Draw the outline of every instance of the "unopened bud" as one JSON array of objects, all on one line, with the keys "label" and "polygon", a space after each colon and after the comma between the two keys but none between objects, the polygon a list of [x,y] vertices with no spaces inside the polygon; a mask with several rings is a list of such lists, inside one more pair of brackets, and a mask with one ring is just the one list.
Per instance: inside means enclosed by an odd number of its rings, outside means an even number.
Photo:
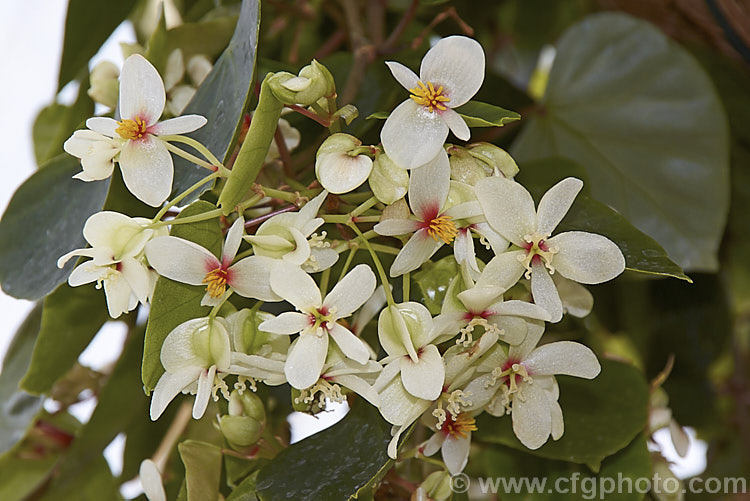
[{"label": "unopened bud", "polygon": [[321,64],[314,60],[311,64],[302,68],[298,76],[285,72],[275,73],[268,82],[277,100],[287,105],[293,105],[310,106],[322,98],[333,96],[335,92],[335,84],[331,73]]},{"label": "unopened bud", "polygon": [[451,478],[448,471],[443,470],[431,473],[422,483],[419,487],[423,491],[426,496],[426,499],[438,501],[449,499],[452,495],[451,484]]},{"label": "unopened bud", "polygon": [[466,149],[474,158],[488,166],[493,171],[499,171],[505,178],[512,179],[519,171],[517,164],[508,152],[501,148],[490,143],[481,142],[468,145]]},{"label": "unopened bud", "polygon": [[330,192],[336,194],[347,193],[357,188],[367,180],[372,169],[373,160],[362,152],[369,151],[367,147],[360,148],[362,142],[350,134],[336,133],[327,138],[319,149],[316,158],[316,176],[323,187]]},{"label": "unopened bud", "polygon": [[408,189],[409,181],[408,171],[400,167],[385,154],[383,153],[376,156],[371,174],[369,178],[369,183],[375,197],[384,204],[389,205],[402,198],[406,195]]},{"label": "unopened bud", "polygon": [[456,146],[449,146],[448,150],[450,165],[451,179],[465,184],[473,186],[481,179],[492,175],[492,170],[486,164],[475,159],[465,148]]},{"label": "unopened bud", "polygon": [[119,69],[115,64],[109,61],[102,61],[92,69],[90,77],[90,87],[87,92],[90,97],[96,102],[114,109],[117,104],[119,93],[119,84],[118,80],[119,74]]}]

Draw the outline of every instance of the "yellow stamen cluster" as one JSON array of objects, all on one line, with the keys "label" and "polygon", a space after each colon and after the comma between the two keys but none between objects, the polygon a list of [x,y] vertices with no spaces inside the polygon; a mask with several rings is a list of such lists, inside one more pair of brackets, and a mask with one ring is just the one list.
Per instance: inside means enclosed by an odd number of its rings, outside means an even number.
[{"label": "yellow stamen cluster", "polygon": [[477,430],[476,421],[469,413],[461,413],[452,421],[447,422],[444,426],[445,430],[452,436],[456,438],[466,438],[469,432]]},{"label": "yellow stamen cluster", "polygon": [[146,134],[147,126],[144,120],[138,117],[134,119],[127,119],[117,122],[119,126],[114,130],[122,139],[130,140],[142,138]]},{"label": "yellow stamen cluster", "polygon": [[435,90],[433,83],[428,80],[427,85],[420,80],[417,87],[408,90],[412,93],[409,97],[417,103],[428,108],[429,112],[433,112],[433,109],[444,110],[448,109],[442,104],[451,100],[447,96],[443,95],[443,86],[440,86]]},{"label": "yellow stamen cluster", "polygon": [[445,244],[449,244],[454,240],[458,233],[458,230],[455,225],[450,216],[443,215],[435,218],[428,222],[427,233],[436,241],[442,240]]},{"label": "yellow stamen cluster", "polygon": [[211,298],[219,298],[223,296],[226,290],[227,280],[227,271],[221,268],[217,268],[209,272],[208,272],[201,283],[206,284],[206,290]]},{"label": "yellow stamen cluster", "polygon": [[553,255],[559,252],[558,247],[550,247],[545,243],[545,239],[550,235],[542,235],[536,232],[532,235],[525,235],[524,239],[529,245],[526,250],[527,252],[525,256],[518,256],[518,260],[523,264],[526,269],[526,279],[530,278],[533,258],[537,255],[541,257],[544,262],[545,266],[549,269],[550,273],[554,273],[554,268],[552,264]]}]

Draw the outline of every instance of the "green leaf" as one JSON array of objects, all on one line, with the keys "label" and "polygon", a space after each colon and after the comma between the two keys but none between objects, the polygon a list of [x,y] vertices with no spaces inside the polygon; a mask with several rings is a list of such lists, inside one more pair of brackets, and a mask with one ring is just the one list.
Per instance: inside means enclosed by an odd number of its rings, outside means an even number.
[{"label": "green leaf", "polygon": [[246,478],[235,488],[227,499],[227,501],[257,501],[256,489],[257,477],[257,471]]},{"label": "green leaf", "polygon": [[48,491],[55,494],[68,493],[72,495],[96,473],[104,448],[135,419],[148,420],[145,403],[147,399],[143,393],[139,375],[139,364],[142,354],[142,340],[143,328],[131,332],[123,352],[105,385],[97,396],[97,405],[90,419],[84,426],[61,461],[58,472]]},{"label": "green leaf", "polygon": [[[571,463],[543,459],[504,447],[496,447],[482,452],[478,457],[488,477],[480,480],[490,487],[487,491],[494,491],[492,481],[497,488],[496,492],[503,500],[514,501],[574,501],[590,499],[605,499],[609,501],[641,501],[645,494],[638,492],[637,480],[651,478],[651,461],[644,436],[640,435],[624,449],[604,461],[598,475],[592,475],[588,469]],[[623,487],[621,492],[617,492],[618,480]],[[631,486],[629,493],[627,485]]]},{"label": "green leaf", "polygon": [[14,336],[3,360],[0,376],[0,453],[4,453],[22,438],[27,428],[42,405],[41,399],[19,390],[19,381],[28,368],[34,344],[40,329],[42,309],[41,305],[37,305],[29,314]]},{"label": "green leaf", "polygon": [[185,475],[188,501],[214,501],[218,499],[219,493],[219,488],[222,466],[222,456],[220,448],[211,444],[192,440],[188,440],[177,445],[186,470]]},{"label": "green leaf", "polygon": [[41,326],[28,369],[20,384],[23,389],[33,394],[40,394],[49,392],[56,380],[65,375],[77,360],[79,356],[109,317],[103,291],[95,288],[93,283],[73,288],[63,284],[45,299],[41,322]]},{"label": "green leaf", "polygon": [[434,316],[440,313],[445,295],[452,280],[456,277],[459,272],[458,267],[452,255],[434,262],[428,261],[421,266],[419,271],[412,276],[412,281],[416,282],[418,290],[421,294],[421,301]]},{"label": "green leaf", "polygon": [[[254,72],[260,16],[260,5],[258,0],[243,0],[239,18],[233,35],[228,45],[182,114],[198,114],[207,118],[208,124],[190,135],[204,145],[220,160],[226,163],[238,138],[245,112],[252,96],[252,84]],[[207,171],[202,167],[192,164],[181,158],[175,158],[175,177],[172,195],[180,193],[207,175]],[[203,188],[194,192],[188,200],[194,200],[211,185],[207,183]]]},{"label": "green leaf", "polygon": [[136,4],[136,0],[122,0],[115,2],[103,2],[96,0],[69,0],[65,26],[65,32],[62,57],[58,82],[58,91],[73,79],[87,66],[89,61],[120,23],[125,19]]},{"label": "green leaf", "polygon": [[[491,104],[480,102],[471,101],[454,110],[462,116],[469,127],[499,127],[514,121],[520,120],[521,116],[517,113]],[[388,112],[375,112],[366,117],[367,120],[372,119],[387,119],[390,113]]]},{"label": "green leaf", "polygon": [[[627,269],[638,272],[673,277],[691,282],[679,266],[670,260],[665,250],[653,239],[636,228],[623,216],[609,207],[588,196],[588,190],[584,184],[584,191],[578,195],[571,208],[554,233],[577,230],[600,234],[605,236],[617,244],[625,257]],[[553,158],[522,163],[520,172],[517,179],[528,188],[537,202],[546,191],[559,181],[569,176],[586,179],[581,175],[582,167],[571,161],[564,158]]]},{"label": "green leaf", "polygon": [[455,109],[464,119],[469,127],[500,127],[514,121],[521,120],[520,114],[491,104],[474,101],[469,102]]},{"label": "green leaf", "polygon": [[[148,391],[154,388],[163,371],[160,359],[161,347],[165,338],[176,327],[187,320],[208,315],[210,308],[199,305],[205,292],[204,288],[176,282],[161,276],[156,282],[145,338],[142,371],[142,380]],[[195,242],[213,252],[217,257],[221,255],[222,237],[219,218],[215,218],[195,223],[173,225],[171,235]],[[200,214],[217,208],[213,205],[204,201],[197,201],[182,211],[176,219]]]},{"label": "green leaf", "polygon": [[391,438],[390,425],[381,418],[377,409],[364,402],[358,402],[342,421],[327,429],[290,446],[259,471],[257,479],[257,496],[264,501],[274,501],[284,499],[351,499],[366,491],[385,474],[394,462],[387,456],[387,447]]},{"label": "green leaf", "polygon": [[72,259],[62,270],[57,267],[57,259],[71,250],[85,246],[82,230],[85,220],[91,215],[101,209],[106,197],[109,181],[82,182],[71,177],[81,170],[78,160],[68,155],[62,155],[51,160],[25,181],[13,196],[0,222],[0,282],[4,291],[13,297],[27,299],[38,299],[48,294],[67,278],[76,263]]},{"label": "green leaf", "polygon": [[642,373],[631,365],[606,359],[601,361],[602,373],[593,380],[561,376],[557,377],[560,389],[560,405],[563,412],[565,427],[564,435],[557,441],[550,440],[539,449],[530,452],[513,434],[511,416],[496,418],[484,413],[477,421],[478,431],[473,434],[475,440],[506,445],[545,458],[586,464],[597,472],[602,460],[625,447],[646,426],[648,411],[649,387]]},{"label": "green leaf", "polygon": [[510,150],[519,162],[561,155],[575,160],[589,171],[593,196],[619,211],[638,228],[656,239],[682,268],[697,270],[716,270],[718,263],[716,254],[726,219],[728,204],[728,129],[725,113],[708,76],[691,56],[652,25],[620,13],[603,13],[590,16],[567,30],[557,45],[557,53],[542,102],[543,112],[531,118]]}]

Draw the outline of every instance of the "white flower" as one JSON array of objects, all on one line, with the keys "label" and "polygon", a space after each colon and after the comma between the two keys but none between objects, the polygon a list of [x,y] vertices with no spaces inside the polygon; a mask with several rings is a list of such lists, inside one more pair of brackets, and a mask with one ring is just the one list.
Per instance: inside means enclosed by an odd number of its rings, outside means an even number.
[{"label": "white flower", "polygon": [[324,191],[304,205],[298,212],[283,213],[274,216],[261,224],[254,235],[248,235],[243,238],[252,245],[256,256],[277,260],[282,260],[302,267],[305,271],[312,272],[322,271],[331,267],[338,259],[338,253],[331,249],[329,244],[323,241],[324,234],[319,237],[312,233],[325,222],[316,216],[328,193]]},{"label": "white flower", "polygon": [[147,227],[152,222],[144,218],[132,218],[116,212],[104,211],[93,215],[86,221],[83,231],[84,238],[92,247],[74,250],[59,258],[57,264],[61,269],[74,255],[94,258],[79,265],[70,275],[67,282],[73,287],[97,281],[97,288],[104,287],[109,313],[112,318],[117,318],[122,314],[135,308],[139,301],[146,305],[152,293],[154,281],[152,275],[144,263],[144,247],[150,239],[162,234],[167,230],[155,230]]},{"label": "white flower", "polygon": [[461,219],[477,215],[479,208],[476,202],[463,203],[446,209],[450,185],[450,168],[447,155],[442,148],[429,164],[417,170],[412,171],[409,186],[409,205],[417,219],[387,219],[375,225],[374,230],[381,235],[400,235],[414,233],[398,254],[390,269],[390,276],[395,277],[416,269],[429,259],[442,245],[451,243],[459,232],[453,219]]},{"label": "white flower", "polygon": [[[188,115],[158,122],[164,109],[166,96],[163,83],[156,69],[142,56],[134,54],[125,61],[120,78],[119,109],[122,119],[118,121],[107,117],[94,117],[86,121],[87,127],[101,136],[88,135],[83,137],[78,130],[63,146],[67,152],[82,159],[83,175],[78,177],[86,181],[103,179],[111,175],[111,169],[103,159],[116,144],[119,151],[118,160],[126,186],[139,199],[152,206],[157,206],[165,201],[171,190],[173,175],[173,161],[165,143],[157,136],[189,133],[205,125],[206,118],[196,115]],[[85,150],[82,141],[93,143],[92,150]]]},{"label": "white flower", "polygon": [[178,326],[169,333],[162,346],[160,356],[165,372],[159,379],[152,395],[150,414],[152,420],[157,420],[178,393],[185,392],[196,394],[193,410],[193,417],[198,420],[203,416],[215,387],[223,389],[229,399],[229,392],[222,380],[230,367],[231,360],[230,343],[225,319],[204,317],[189,320]]},{"label": "white flower", "polygon": [[362,142],[349,134],[337,133],[328,137],[321,145],[316,155],[316,162],[315,166],[316,176],[323,188],[331,193],[338,194],[348,193],[363,184],[368,178],[372,169],[373,161],[370,157],[358,153]]},{"label": "white flower", "polygon": [[139,471],[139,478],[145,495],[149,501],[166,501],[166,493],[165,493],[160,472],[156,464],[151,459],[147,459],[143,461],[142,460]]},{"label": "white flower", "polygon": [[407,67],[397,62],[386,62],[397,81],[413,95],[395,108],[386,121],[381,132],[381,140],[386,153],[396,164],[409,169],[419,167],[429,162],[443,146],[449,129],[461,140],[469,140],[470,130],[461,116],[453,109],[467,103],[480,88],[484,78],[485,62],[484,52],[480,44],[474,40],[460,36],[451,36],[441,40],[427,52],[421,63],[419,77]]},{"label": "white flower", "polygon": [[471,411],[487,406],[489,412],[495,415],[503,415],[506,411],[511,413],[514,433],[525,446],[531,449],[537,449],[547,441],[550,435],[555,441],[562,436],[564,428],[562,412],[557,401],[558,389],[554,375],[569,375],[593,380],[600,373],[601,367],[594,353],[587,347],[579,343],[567,341],[555,342],[536,347],[544,331],[544,324],[531,322],[525,341],[517,346],[510,346],[507,354],[499,345],[490,352],[480,364],[486,368],[492,368],[492,372],[476,378],[466,386],[465,391],[471,394],[472,403],[467,409]]},{"label": "white flower", "polygon": [[280,301],[279,297],[271,291],[269,277],[272,260],[258,256],[250,256],[232,264],[241,243],[244,230],[244,220],[240,217],[233,224],[227,233],[221,260],[208,250],[193,242],[173,236],[158,237],[149,242],[146,248],[146,254],[150,264],[160,275],[176,281],[192,285],[206,285],[206,293],[201,301],[202,305],[214,305],[219,303],[227,292],[227,285],[240,295],[267,301]]},{"label": "white flower", "polygon": [[612,241],[601,235],[577,231],[565,232],[550,238],[551,234],[567,212],[583,185],[580,180],[573,178],[563,179],[544,194],[536,210],[531,196],[525,188],[516,182],[498,177],[481,179],[476,186],[476,194],[489,224],[499,233],[521,249],[500,254],[493,258],[484,270],[488,277],[493,276],[492,282],[509,288],[526,272],[527,278],[531,277],[531,290],[535,302],[549,311],[554,323],[562,318],[562,302],[550,274],[557,271],[564,277],[582,284],[595,284],[610,280],[623,272],[625,265],[623,254]]},{"label": "white flower", "polygon": [[462,472],[468,461],[471,439],[471,432],[477,430],[474,418],[470,413],[461,413],[454,418],[451,414],[443,423],[440,430],[434,433],[432,437],[423,446],[422,453],[426,456],[430,456],[441,450],[443,459],[449,472],[454,476]]},{"label": "white flower", "polygon": [[274,292],[294,306],[299,312],[286,312],[273,319],[267,320],[259,325],[261,330],[279,334],[300,334],[289,350],[284,370],[290,385],[298,389],[307,389],[319,379],[328,352],[329,334],[347,357],[363,365],[369,360],[369,351],[365,343],[337,321],[350,315],[367,301],[375,289],[376,279],[371,269],[365,265],[358,265],[343,278],[324,299],[314,280],[297,266],[282,261],[277,263],[271,274],[271,286]]}]

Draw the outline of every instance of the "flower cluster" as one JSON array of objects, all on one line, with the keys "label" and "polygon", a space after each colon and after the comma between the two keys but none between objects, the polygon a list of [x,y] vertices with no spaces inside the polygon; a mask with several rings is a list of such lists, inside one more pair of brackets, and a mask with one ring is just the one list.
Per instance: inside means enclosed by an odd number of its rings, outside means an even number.
[{"label": "flower cluster", "polygon": [[[387,63],[396,80],[412,94],[387,117],[378,145],[364,145],[354,136],[336,132],[321,144],[314,163],[317,182],[298,192],[244,185],[240,203],[223,212],[226,235],[220,257],[195,242],[167,234],[167,227],[181,221],[161,219],[184,195],[165,205],[152,221],[110,212],[94,214],[83,231],[90,248],[76,250],[60,258],[60,267],[72,256],[92,258],[77,267],[68,280],[72,287],[94,281],[104,286],[112,318],[150,301],[157,276],[205,290],[201,304],[212,307],[210,314],[176,325],[161,345],[162,374],[152,394],[151,417],[156,420],[180,392],[195,394],[193,417],[202,418],[211,399],[227,398],[231,412],[220,423],[228,431],[233,417],[244,416],[238,398],[259,383],[292,386],[295,404],[317,410],[354,392],[376,407],[394,429],[388,454],[396,459],[400,436],[419,420],[435,432],[416,451],[429,456],[440,450],[447,470],[454,475],[465,468],[477,414],[511,415],[514,433],[531,450],[563,435],[564,422],[555,375],[595,378],[601,369],[595,354],[582,344],[566,341],[542,343],[546,322],[559,322],[565,313],[583,317],[591,310],[592,298],[582,285],[609,281],[624,271],[625,260],[617,245],[603,236],[579,231],[555,232],[584,184],[568,177],[550,188],[536,204],[527,190],[512,178],[519,169],[505,151],[483,142],[465,147],[444,144],[450,131],[460,140],[470,140],[471,131],[458,109],[475,95],[484,80],[484,51],[476,41],[456,35],[437,42],[423,58],[419,76],[398,62]],[[181,135],[205,124],[205,118],[191,115],[159,122],[166,96],[158,72],[142,56],[130,56],[120,75],[120,119],[94,117],[66,143],[66,151],[82,159],[84,181],[106,178],[119,163],[126,186],[140,199],[157,207],[171,194],[172,153],[195,159],[170,143],[190,142]],[[335,117],[331,73],[316,61],[297,76],[282,73],[267,79],[279,106]],[[410,276],[439,252],[451,246],[457,273],[448,286],[438,315],[409,297]],[[206,180],[233,175],[208,152],[204,164],[213,171]],[[236,310],[231,302],[238,296],[258,300],[256,307]],[[353,264],[356,252],[366,249],[378,276],[369,264]],[[275,198],[293,203],[278,211],[262,210]],[[402,277],[401,302],[395,301],[392,278]],[[368,337],[364,328],[377,317],[377,336]],[[396,255],[387,273],[380,257]],[[250,442],[231,431],[230,444]],[[263,124],[260,104],[252,121]],[[516,300],[518,288],[531,291]],[[271,303],[276,315],[260,309]],[[248,133],[244,143],[261,140]],[[264,215],[246,222],[249,213]],[[340,277],[328,291],[330,277]],[[475,238],[486,250],[478,253]],[[362,232],[359,225],[376,223]]]}]

